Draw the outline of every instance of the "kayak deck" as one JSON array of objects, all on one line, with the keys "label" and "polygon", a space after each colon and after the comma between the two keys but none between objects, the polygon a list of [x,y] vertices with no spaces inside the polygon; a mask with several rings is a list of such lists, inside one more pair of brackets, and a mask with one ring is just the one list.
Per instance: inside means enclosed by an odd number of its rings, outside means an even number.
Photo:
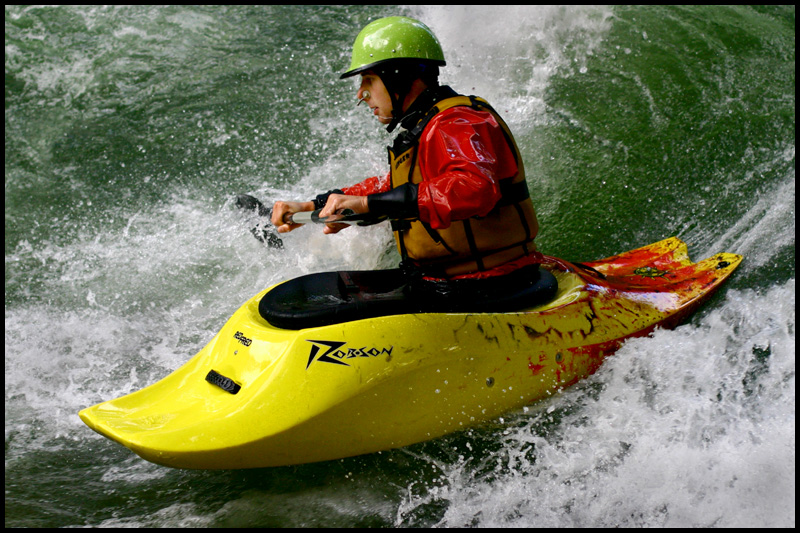
[{"label": "kayak deck", "polygon": [[533,264],[497,280],[468,282],[470,287],[459,286],[457,290],[451,285],[416,280],[412,281],[399,269],[371,271],[343,271],[308,274],[285,282],[268,291],[259,302],[259,313],[269,324],[282,329],[298,330],[371,318],[405,314],[442,313],[506,312],[520,310],[551,301],[557,292],[557,279],[546,269]]},{"label": "kayak deck", "polygon": [[379,317],[294,331],[271,326],[259,315],[258,306],[267,289],[244,304],[204,349],[179,369],[148,388],[80,411],[80,416],[92,429],[122,444],[151,462],[179,468],[248,468],[297,464],[346,457],[409,445],[465,428],[548,396],[594,372],[629,337],[648,335],[655,327],[674,327],[705,300],[736,268],[743,258],[733,254],[719,254],[698,263],[690,262],[685,244],[674,238],[615,256],[579,266],[551,257],[543,266],[558,279],[558,294],[549,302],[515,313],[422,313]]}]

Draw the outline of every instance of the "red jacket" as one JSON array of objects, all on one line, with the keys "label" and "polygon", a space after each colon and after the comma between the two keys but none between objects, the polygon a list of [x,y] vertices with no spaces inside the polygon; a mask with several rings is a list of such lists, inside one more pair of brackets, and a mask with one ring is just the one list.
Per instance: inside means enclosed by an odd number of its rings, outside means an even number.
[{"label": "red jacket", "polygon": [[[448,227],[453,220],[460,220],[476,216],[485,216],[501,197],[498,179],[516,174],[517,166],[499,125],[490,113],[465,107],[454,107],[436,115],[426,128],[419,143],[419,162],[424,179],[418,190],[418,196],[420,219],[435,229]],[[353,186],[344,189],[344,193],[350,195],[365,195],[388,191],[391,187],[388,174],[382,177],[373,177]]]},{"label": "red jacket", "polygon": [[[425,129],[419,142],[418,158],[423,179],[418,188],[418,203],[420,220],[429,224],[434,229],[447,228],[453,221],[488,215],[501,197],[498,180],[517,173],[517,165],[502,129],[491,113],[460,106],[445,110],[435,116]],[[390,174],[382,177],[372,177],[342,190],[345,194],[362,196],[391,190]],[[487,277],[506,273],[528,264],[539,262],[538,254],[531,255],[482,273],[467,274],[463,277]]]}]

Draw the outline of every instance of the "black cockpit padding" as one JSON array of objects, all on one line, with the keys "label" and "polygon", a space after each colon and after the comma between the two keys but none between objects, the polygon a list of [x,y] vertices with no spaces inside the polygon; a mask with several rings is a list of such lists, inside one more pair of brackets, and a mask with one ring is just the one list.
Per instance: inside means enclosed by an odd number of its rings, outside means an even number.
[{"label": "black cockpit padding", "polygon": [[296,330],[322,326],[375,317],[414,313],[466,313],[513,312],[545,303],[555,296],[558,282],[549,271],[534,265],[497,279],[436,282],[417,280],[410,283],[400,269],[369,271],[346,271],[309,274],[285,282],[266,293],[259,303],[259,313],[269,323],[278,328]]}]

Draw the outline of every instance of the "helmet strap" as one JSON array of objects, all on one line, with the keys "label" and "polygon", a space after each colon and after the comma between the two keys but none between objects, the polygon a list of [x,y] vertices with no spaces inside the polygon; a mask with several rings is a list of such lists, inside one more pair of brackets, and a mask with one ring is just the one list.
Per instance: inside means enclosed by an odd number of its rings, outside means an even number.
[{"label": "helmet strap", "polygon": [[[416,62],[405,64],[398,62],[390,62],[377,72],[389,94],[393,108],[392,109],[392,119],[386,128],[389,133],[393,132],[400,123],[404,117],[403,103],[410,92],[412,84],[416,79],[421,78],[426,70],[426,65]],[[438,74],[438,68],[436,68],[436,74]]]},{"label": "helmet strap", "polygon": [[390,95],[393,107],[392,112],[392,121],[388,124],[386,129],[389,133],[393,132],[400,123],[402,119],[402,102],[405,98],[405,95],[399,95],[399,97],[395,96],[394,92],[390,92]]}]

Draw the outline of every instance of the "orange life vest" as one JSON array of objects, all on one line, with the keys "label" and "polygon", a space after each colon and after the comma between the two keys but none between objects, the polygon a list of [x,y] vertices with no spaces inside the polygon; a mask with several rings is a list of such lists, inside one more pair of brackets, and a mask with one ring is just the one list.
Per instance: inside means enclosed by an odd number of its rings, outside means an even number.
[{"label": "orange life vest", "polygon": [[418,220],[395,222],[393,228],[399,251],[404,261],[409,260],[425,272],[436,273],[445,277],[486,270],[535,252],[534,239],[538,231],[538,223],[528,191],[523,164],[518,148],[506,124],[486,101],[477,97],[456,95],[440,101],[407,133],[405,143],[399,148],[388,148],[392,188],[408,183],[419,184],[424,180],[417,157],[420,138],[426,126],[435,115],[456,106],[466,106],[491,113],[500,125],[515,159],[518,171],[515,175],[498,177],[502,197],[487,216],[454,221],[449,227],[434,230],[430,225]]}]

